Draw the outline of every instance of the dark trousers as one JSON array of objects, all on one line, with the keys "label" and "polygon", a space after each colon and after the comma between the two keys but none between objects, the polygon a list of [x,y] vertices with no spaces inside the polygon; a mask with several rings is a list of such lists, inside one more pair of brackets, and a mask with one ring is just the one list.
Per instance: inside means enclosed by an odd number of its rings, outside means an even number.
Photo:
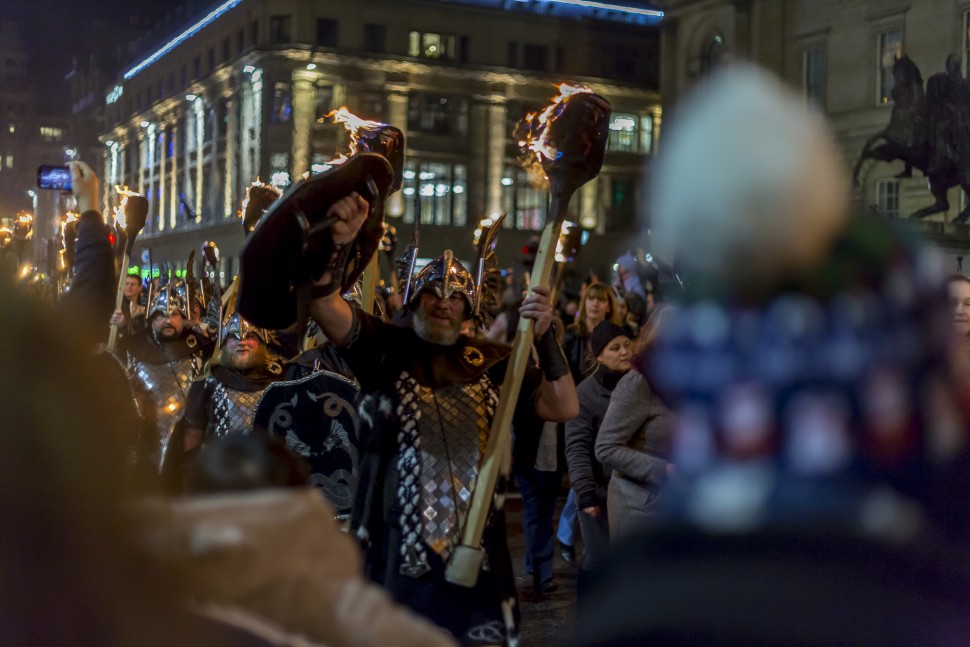
[{"label": "dark trousers", "polygon": [[561,475],[557,472],[544,472],[533,469],[530,474],[515,473],[516,483],[522,496],[523,508],[523,527],[526,543],[525,570],[531,574],[538,567],[542,583],[551,578],[553,571],[554,537],[553,520]]}]

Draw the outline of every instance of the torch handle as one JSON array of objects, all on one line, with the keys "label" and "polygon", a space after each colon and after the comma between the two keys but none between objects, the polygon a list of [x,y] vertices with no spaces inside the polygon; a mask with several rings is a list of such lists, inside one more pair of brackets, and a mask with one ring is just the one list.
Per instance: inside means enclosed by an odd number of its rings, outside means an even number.
[{"label": "torch handle", "polygon": [[375,252],[366,266],[363,276],[363,283],[361,293],[361,307],[363,311],[372,314],[375,309],[375,294],[379,271],[379,262],[378,258],[379,254]]},{"label": "torch handle", "polygon": [[[116,295],[115,311],[120,310],[122,306],[124,297],[124,288],[130,261],[130,250],[126,248],[121,264],[119,282]],[[113,352],[116,346],[119,328],[117,325],[111,325],[107,347],[108,352]]]},{"label": "torch handle", "polygon": [[[499,401],[492,422],[488,441],[463,532],[460,546],[456,546],[455,557],[447,564],[446,579],[451,583],[472,588],[476,583],[481,565],[481,559],[476,559],[471,555],[481,555],[481,541],[499,475],[507,470],[510,464],[511,434],[512,422],[524,375],[531,355],[534,337],[533,320],[520,318],[501,389]],[[562,219],[560,204],[554,196],[550,204],[549,220],[545,226],[540,241],[529,287],[548,285],[555,258],[555,250]]]}]

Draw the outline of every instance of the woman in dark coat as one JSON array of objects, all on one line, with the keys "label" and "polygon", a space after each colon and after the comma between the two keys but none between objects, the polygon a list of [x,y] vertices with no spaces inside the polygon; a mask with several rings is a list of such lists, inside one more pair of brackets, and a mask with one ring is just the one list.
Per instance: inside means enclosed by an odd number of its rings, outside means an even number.
[{"label": "woman in dark coat", "polygon": [[622,328],[607,320],[597,326],[590,338],[590,345],[597,362],[597,369],[576,388],[580,406],[580,414],[565,425],[565,451],[571,485],[577,501],[579,523],[585,546],[585,559],[579,577],[584,578],[584,572],[595,569],[602,562],[609,547],[609,537],[607,503],[607,488],[610,473],[595,459],[594,448],[598,431],[610,402],[610,396],[620,379],[630,370],[633,344]]},{"label": "woman in dark coat", "polygon": [[[595,455],[604,468],[614,470],[608,488],[609,530],[611,541],[615,542],[618,538],[647,519],[654,510],[668,471],[669,447],[673,416],[650,385],[639,369],[642,362],[635,362],[635,368],[621,378],[613,392],[595,443]],[[668,307],[658,307],[651,316],[638,339],[636,351],[639,356],[648,349],[657,335]]]}]

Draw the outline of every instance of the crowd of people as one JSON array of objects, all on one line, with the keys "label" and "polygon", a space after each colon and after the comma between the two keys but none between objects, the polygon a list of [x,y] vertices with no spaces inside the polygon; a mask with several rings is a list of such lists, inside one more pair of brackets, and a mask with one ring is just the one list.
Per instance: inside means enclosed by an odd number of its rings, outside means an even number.
[{"label": "crowd of people", "polygon": [[[526,570],[538,595],[555,591],[554,554],[579,567],[576,629],[561,640],[573,645],[954,645],[970,637],[970,442],[970,277],[946,274],[937,255],[882,223],[849,217],[845,171],[825,122],[764,72],[736,65],[702,85],[679,110],[651,178],[653,244],[673,261],[664,264],[635,251],[618,259],[616,281],[589,280],[574,300],[547,286],[498,281],[488,234],[470,270],[448,249],[419,269],[405,257],[397,285],[375,309],[364,268],[379,245],[391,166],[370,153],[266,201],[247,230],[243,275],[227,287],[208,274],[143,282],[118,273],[93,169],[79,161],[70,165],[78,218],[71,287],[50,312],[4,283],[0,327],[8,341],[2,377],[9,415],[0,442],[0,507],[6,520],[0,555],[4,579],[0,634],[15,644],[516,645],[522,619],[506,532],[505,501],[513,488],[522,496]],[[303,265],[265,262],[291,251],[269,233],[296,213],[304,219]],[[524,319],[534,334],[528,368],[512,380],[510,345]],[[493,419],[512,406],[512,443],[495,450]],[[507,462],[492,491],[480,492],[490,461]],[[284,290],[253,277],[253,267],[279,273]],[[504,388],[521,379],[518,399],[503,402]],[[475,522],[485,528],[477,545],[466,541]],[[703,191],[686,183],[700,173],[710,180]],[[105,348],[108,326],[116,329],[118,344]],[[111,301],[121,280],[121,309]],[[569,489],[556,526],[564,481]]]}]

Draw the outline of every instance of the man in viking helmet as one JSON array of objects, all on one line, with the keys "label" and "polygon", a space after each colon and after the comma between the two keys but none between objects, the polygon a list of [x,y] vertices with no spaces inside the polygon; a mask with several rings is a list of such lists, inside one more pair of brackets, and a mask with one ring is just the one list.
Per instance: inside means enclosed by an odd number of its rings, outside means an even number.
[{"label": "man in viking helmet", "polygon": [[187,403],[182,421],[182,445],[185,452],[190,452],[211,441],[231,434],[248,433],[252,430],[253,415],[259,398],[267,386],[278,379],[282,371],[281,366],[267,350],[267,345],[271,340],[271,332],[252,325],[237,312],[229,315],[222,326],[220,350],[209,365],[208,375],[193,383],[187,397]]},{"label": "man in viking helmet", "polygon": [[212,353],[213,344],[205,337],[186,329],[187,305],[170,284],[156,293],[152,299],[147,316],[148,325],[142,333],[122,338],[123,348],[128,353],[130,372],[133,386],[141,401],[146,430],[145,437],[139,444],[140,451],[155,469],[159,467],[174,426],[183,413],[191,381],[198,375],[204,363]]},{"label": "man in viking helmet", "polygon": [[[405,275],[405,307],[413,311],[413,329],[391,325],[346,303],[340,296],[340,278],[346,253],[368,216],[368,203],[358,195],[353,195],[335,202],[326,215],[335,221],[330,231],[334,250],[326,271],[314,285],[310,313],[330,340],[337,346],[358,379],[365,397],[361,407],[363,458],[351,527],[364,544],[369,576],[388,588],[395,598],[448,630],[463,645],[503,644],[513,639],[518,613],[500,496],[496,496],[483,544],[488,557],[473,589],[446,582],[445,569],[465,525],[509,357],[508,347],[460,334],[464,321],[482,322],[485,281],[477,280],[448,250],[414,276]],[[531,368],[525,377],[516,414],[516,423],[536,417],[563,422],[579,413],[575,387],[567,363],[552,327],[553,316],[548,288],[535,288],[523,301],[519,315],[535,322],[535,347],[540,368]],[[523,422],[515,428],[527,433],[542,426]]]}]

